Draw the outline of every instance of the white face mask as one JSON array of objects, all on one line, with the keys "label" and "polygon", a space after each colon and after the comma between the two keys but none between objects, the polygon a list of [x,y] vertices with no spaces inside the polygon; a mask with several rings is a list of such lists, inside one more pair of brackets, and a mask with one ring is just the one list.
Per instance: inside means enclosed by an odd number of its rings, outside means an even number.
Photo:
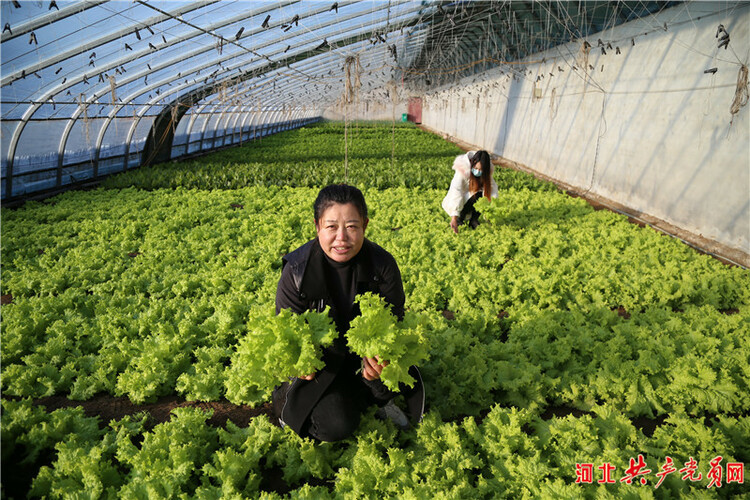
[{"label": "white face mask", "polygon": [[471,173],[476,177],[481,177],[482,173],[481,171],[476,168],[472,167],[471,169]]}]

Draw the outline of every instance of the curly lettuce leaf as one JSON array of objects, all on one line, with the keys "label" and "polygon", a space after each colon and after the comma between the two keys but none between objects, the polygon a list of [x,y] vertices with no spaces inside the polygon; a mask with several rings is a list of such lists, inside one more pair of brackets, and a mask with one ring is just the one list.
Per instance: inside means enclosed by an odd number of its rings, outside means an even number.
[{"label": "curly lettuce leaf", "polygon": [[408,368],[429,358],[425,339],[426,323],[413,313],[407,313],[401,323],[390,311],[390,306],[379,296],[368,292],[358,296],[355,300],[360,305],[361,315],[353,320],[346,336],[349,347],[353,352],[361,356],[372,358],[377,356],[390,363],[383,369],[380,378],[389,389],[398,390],[400,382],[412,388],[416,380],[408,374]]},{"label": "curly lettuce leaf", "polygon": [[256,404],[268,399],[274,386],[290,377],[311,373],[323,368],[322,348],[330,345],[338,335],[326,309],[320,313],[309,311],[299,315],[285,309],[275,316],[271,308],[252,310],[247,323],[248,334],[242,338],[230,360],[230,365],[226,371],[226,385],[227,397],[233,403]]}]

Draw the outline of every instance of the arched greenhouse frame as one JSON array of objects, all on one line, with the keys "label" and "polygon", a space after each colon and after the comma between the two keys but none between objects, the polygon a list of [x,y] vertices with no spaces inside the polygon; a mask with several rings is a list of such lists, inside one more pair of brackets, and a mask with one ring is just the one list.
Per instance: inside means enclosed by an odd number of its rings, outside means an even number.
[{"label": "arched greenhouse frame", "polygon": [[[56,498],[744,498],[750,453],[750,110],[750,5],[749,1],[289,0],[0,0],[0,99],[0,389],[2,404],[2,497]],[[325,189],[363,193],[366,209],[354,202],[317,203]],[[300,411],[300,394],[313,396]]]}]

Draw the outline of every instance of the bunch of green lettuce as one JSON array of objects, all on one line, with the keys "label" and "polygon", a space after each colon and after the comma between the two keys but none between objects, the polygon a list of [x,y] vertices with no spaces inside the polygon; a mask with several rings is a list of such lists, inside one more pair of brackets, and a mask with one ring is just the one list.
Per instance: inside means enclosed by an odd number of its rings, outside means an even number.
[{"label": "bunch of green lettuce", "polygon": [[234,403],[256,404],[267,400],[274,386],[292,376],[300,376],[316,372],[324,366],[322,359],[322,348],[330,345],[338,335],[328,313],[328,309],[320,313],[308,311],[298,315],[287,309],[282,309],[277,316],[270,307],[251,310],[247,324],[248,334],[240,340],[227,368],[225,384],[228,400]]},{"label": "bunch of green lettuce", "polygon": [[379,296],[368,292],[358,296],[356,299],[362,314],[354,319],[346,336],[349,348],[358,355],[372,358],[377,357],[390,363],[382,371],[380,378],[389,389],[397,391],[400,382],[412,387],[415,381],[408,373],[409,367],[428,359],[428,349],[425,339],[428,324],[415,314],[408,312],[400,323],[390,311],[390,306]]}]

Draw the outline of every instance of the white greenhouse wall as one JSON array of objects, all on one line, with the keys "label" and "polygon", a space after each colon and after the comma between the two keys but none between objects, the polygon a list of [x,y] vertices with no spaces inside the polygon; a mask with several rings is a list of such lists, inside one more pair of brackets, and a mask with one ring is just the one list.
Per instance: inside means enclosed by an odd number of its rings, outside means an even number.
[{"label": "white greenhouse wall", "polygon": [[[517,163],[587,193],[597,195],[749,255],[750,249],[750,106],[742,107],[733,120],[729,110],[734,99],[741,63],[747,64],[750,53],[750,3],[727,9],[724,3],[699,2],[668,9],[656,17],[637,20],[589,37],[590,51],[586,57],[582,39],[529,58],[522,67],[523,78],[494,70],[424,97],[422,124]],[[717,25],[723,24],[731,37],[729,50],[717,48]],[[716,73],[703,73],[709,68],[717,68]],[[601,38],[607,55],[597,44]]]},{"label": "white greenhouse wall", "polygon": [[394,103],[389,101],[383,102],[366,100],[366,96],[360,101],[355,104],[334,106],[325,110],[322,115],[324,119],[337,121],[354,120],[389,121],[395,120],[401,122],[402,114],[407,113],[407,102],[403,100]]}]

